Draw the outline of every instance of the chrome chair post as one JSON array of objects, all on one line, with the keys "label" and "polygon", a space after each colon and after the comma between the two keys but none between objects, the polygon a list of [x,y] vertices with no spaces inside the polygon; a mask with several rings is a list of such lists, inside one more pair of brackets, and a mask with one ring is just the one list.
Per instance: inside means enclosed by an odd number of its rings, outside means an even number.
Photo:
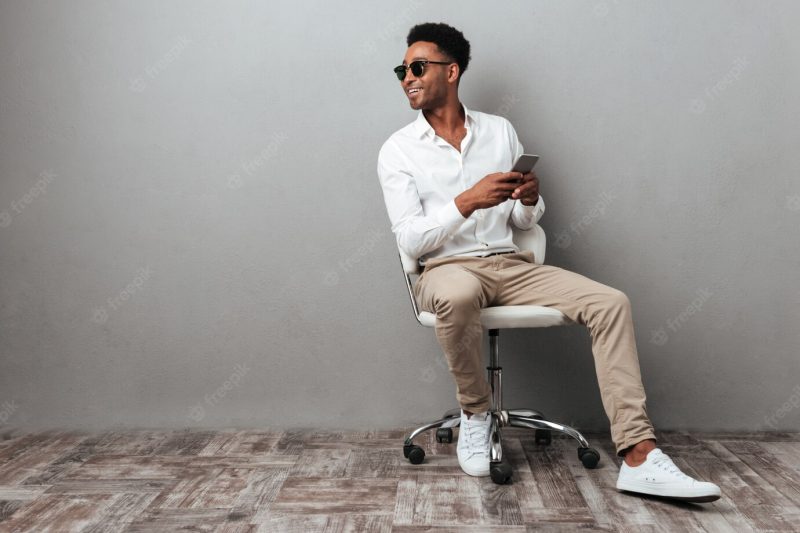
[{"label": "chrome chair post", "polygon": [[502,411],[502,368],[499,364],[499,330],[494,329],[489,330],[490,354],[490,362],[487,368],[488,374],[488,380],[491,385],[492,393],[492,410],[496,412]]}]

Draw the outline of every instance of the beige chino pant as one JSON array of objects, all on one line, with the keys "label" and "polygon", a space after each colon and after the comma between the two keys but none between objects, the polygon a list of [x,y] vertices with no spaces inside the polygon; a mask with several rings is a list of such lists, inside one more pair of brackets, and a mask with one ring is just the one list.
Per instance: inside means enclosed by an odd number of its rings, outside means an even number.
[{"label": "beige chino pant", "polygon": [[629,299],[624,293],[583,276],[554,266],[535,264],[532,251],[485,257],[452,256],[428,260],[414,288],[421,309],[437,314],[435,331],[457,385],[457,398],[463,410],[482,412],[491,408],[491,389],[487,380],[482,347],[483,330],[480,321],[480,309],[487,306],[536,305],[557,309],[573,321],[588,327],[592,340],[592,349],[603,406],[610,422],[611,436],[618,453],[645,439],[655,439],[654,431],[646,411],[646,397],[641,378]]}]

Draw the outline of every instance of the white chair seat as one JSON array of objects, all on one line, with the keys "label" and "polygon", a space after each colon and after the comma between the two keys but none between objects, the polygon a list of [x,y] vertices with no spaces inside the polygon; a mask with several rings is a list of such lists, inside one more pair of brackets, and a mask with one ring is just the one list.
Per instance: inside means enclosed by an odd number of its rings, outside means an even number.
[{"label": "white chair seat", "polygon": [[[481,309],[481,324],[486,329],[526,328],[570,325],[574,323],[559,311],[548,307],[529,305],[522,305],[518,306],[507,306],[489,307]],[[422,325],[429,327],[434,327],[436,322],[436,316],[432,313],[422,310],[419,314],[419,320]]]},{"label": "white chair seat", "polygon": [[[507,306],[489,307],[481,309],[481,323],[485,329],[530,328],[570,325],[575,324],[556,309],[541,306],[527,305]],[[546,236],[543,229],[537,225],[529,230],[520,230],[513,227],[514,241],[520,250],[530,250],[534,255],[535,262],[543,265],[546,249]],[[420,266],[416,260],[398,249],[401,261],[406,277],[407,286],[414,310],[418,313],[418,320],[423,326],[434,327],[436,322],[436,316],[432,313],[418,310],[411,283],[410,275],[419,274]]]}]

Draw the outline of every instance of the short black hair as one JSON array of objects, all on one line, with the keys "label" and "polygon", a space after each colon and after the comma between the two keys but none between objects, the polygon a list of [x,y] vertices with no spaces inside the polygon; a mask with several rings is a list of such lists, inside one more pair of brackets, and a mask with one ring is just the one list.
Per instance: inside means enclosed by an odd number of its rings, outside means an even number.
[{"label": "short black hair", "polygon": [[462,32],[444,23],[422,23],[411,28],[407,37],[407,45],[410,46],[414,43],[419,41],[434,42],[441,51],[460,66],[459,78],[466,71],[470,58],[470,44],[465,38]]}]

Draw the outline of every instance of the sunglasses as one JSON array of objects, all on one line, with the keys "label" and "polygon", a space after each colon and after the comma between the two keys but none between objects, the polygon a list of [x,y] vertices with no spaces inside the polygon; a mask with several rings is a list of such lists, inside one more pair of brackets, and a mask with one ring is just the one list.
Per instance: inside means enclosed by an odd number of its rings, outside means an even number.
[{"label": "sunglasses", "polygon": [[431,61],[427,60],[419,60],[411,62],[408,66],[400,65],[393,69],[399,81],[403,81],[407,75],[407,70],[411,70],[412,74],[418,78],[424,75],[426,64],[435,64],[448,65],[454,62]]}]

